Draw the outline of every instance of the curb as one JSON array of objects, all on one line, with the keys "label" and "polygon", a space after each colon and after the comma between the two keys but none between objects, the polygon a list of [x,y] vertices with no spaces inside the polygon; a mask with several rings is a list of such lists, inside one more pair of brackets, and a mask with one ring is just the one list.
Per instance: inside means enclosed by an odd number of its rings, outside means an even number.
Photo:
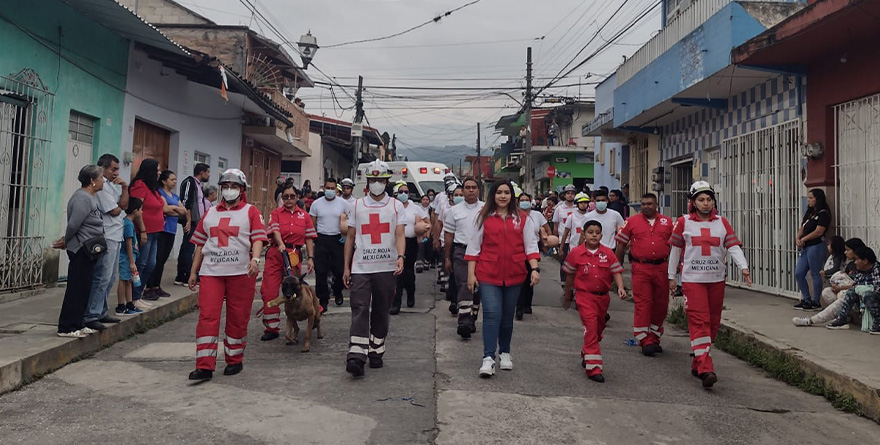
[{"label": "curb", "polygon": [[[858,413],[880,424],[880,388],[873,387],[862,382],[857,379],[843,374],[832,368],[834,363],[823,364],[799,350],[773,340],[759,333],[722,319],[716,342],[721,338],[728,342],[740,346],[749,346],[757,349],[762,352],[772,354],[781,354],[792,360],[796,365],[798,371],[805,378],[819,378],[827,388],[836,393],[851,398],[858,406]],[[728,353],[727,348],[718,347]],[[738,358],[745,359],[735,354],[731,354]]]},{"label": "curb", "polygon": [[16,390],[68,364],[87,357],[117,342],[124,340],[133,335],[144,332],[191,312],[197,307],[199,293],[192,293],[182,297],[168,299],[167,303],[136,316],[128,318],[117,324],[108,324],[107,329],[99,334],[93,334],[81,339],[69,339],[56,346],[44,349],[30,356],[9,362],[0,364],[0,395]]}]

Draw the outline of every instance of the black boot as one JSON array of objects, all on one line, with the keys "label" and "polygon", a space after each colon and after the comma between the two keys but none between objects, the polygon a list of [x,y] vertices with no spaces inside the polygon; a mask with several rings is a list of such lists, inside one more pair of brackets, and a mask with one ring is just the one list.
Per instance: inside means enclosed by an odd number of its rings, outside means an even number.
[{"label": "black boot", "polygon": [[353,358],[347,360],[346,368],[346,372],[350,373],[354,377],[362,377],[364,374],[364,362],[357,359]]},{"label": "black boot", "polygon": [[380,357],[369,357],[369,367],[372,368],[376,369],[378,368],[382,368],[384,364],[383,359]]},{"label": "black boot", "polygon": [[414,307],[415,303],[414,295],[408,295],[407,300],[407,307],[410,308]]},{"label": "black boot", "polygon": [[270,341],[276,339],[280,336],[280,334],[276,332],[267,331],[261,336],[260,340],[263,341]]},{"label": "black boot", "polygon": [[390,315],[398,315],[400,311],[400,309],[399,305],[394,305],[396,306],[392,306],[390,310]]},{"label": "black boot", "polygon": [[204,369],[197,369],[190,373],[188,379],[195,381],[204,381],[211,380],[213,375],[213,371]]},{"label": "black boot", "polygon": [[713,372],[707,372],[700,375],[700,379],[702,380],[702,386],[705,388],[709,388],[713,386],[717,381],[717,375]]},{"label": "black boot", "polygon": [[600,383],[604,383],[606,381],[602,373],[599,374],[588,376],[589,379],[596,382]]},{"label": "black boot", "polygon": [[515,314],[515,319],[518,320],[523,320],[524,315],[524,311],[523,308],[517,306]]},{"label": "black boot", "polygon": [[238,364],[227,365],[225,369],[224,370],[223,374],[227,376],[235,375],[239,373],[243,370],[243,364],[240,363]]},{"label": "black boot", "polygon": [[465,324],[459,324],[457,328],[457,332],[462,338],[463,339],[470,339],[472,334],[472,332],[471,327]]},{"label": "black boot", "polygon": [[453,315],[457,315],[458,313],[458,306],[456,302],[450,302],[449,307],[449,312]]},{"label": "black boot", "polygon": [[650,344],[642,347],[642,351],[643,355],[650,357],[654,357],[656,353],[657,353],[661,352],[658,345]]}]

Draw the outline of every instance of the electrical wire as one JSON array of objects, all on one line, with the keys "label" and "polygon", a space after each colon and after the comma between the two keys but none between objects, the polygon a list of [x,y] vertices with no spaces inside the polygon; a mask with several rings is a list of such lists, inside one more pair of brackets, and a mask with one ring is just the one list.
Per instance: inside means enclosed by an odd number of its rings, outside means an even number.
[{"label": "electrical wire", "polygon": [[390,39],[416,30],[433,23],[439,23],[443,18],[448,17],[453,13],[470,6],[478,3],[482,0],[473,0],[463,5],[436,16],[430,20],[407,29],[393,34],[377,38],[365,39],[359,40],[324,46],[323,48],[334,48],[344,46],[377,41]]}]

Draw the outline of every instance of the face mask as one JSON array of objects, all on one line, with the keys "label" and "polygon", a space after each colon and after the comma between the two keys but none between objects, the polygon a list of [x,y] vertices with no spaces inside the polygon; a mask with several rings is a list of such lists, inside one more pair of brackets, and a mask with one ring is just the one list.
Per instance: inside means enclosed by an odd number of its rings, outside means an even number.
[{"label": "face mask", "polygon": [[324,193],[325,198],[329,200],[331,200],[335,198],[336,196],[336,191],[334,190],[325,190]]},{"label": "face mask", "polygon": [[405,203],[409,200],[409,194],[407,193],[399,193],[397,197],[400,202]]},{"label": "face mask", "polygon": [[382,195],[384,193],[385,189],[385,184],[381,182],[373,182],[369,184],[369,189],[370,193],[376,196]]},{"label": "face mask", "polygon": [[455,204],[460,204],[458,203],[464,202],[464,197],[462,196],[455,196],[453,199],[453,200]]},{"label": "face mask", "polygon": [[240,194],[240,190],[232,188],[228,188],[226,189],[222,189],[221,193],[223,198],[227,202],[234,202],[239,198]]},{"label": "face mask", "polygon": [[527,201],[522,201],[524,202],[520,202],[519,205],[522,210],[530,210],[532,206],[531,207],[531,203]]},{"label": "face mask", "polygon": [[606,211],[608,204],[607,202],[601,201],[596,203],[596,209],[601,212],[602,212]]}]

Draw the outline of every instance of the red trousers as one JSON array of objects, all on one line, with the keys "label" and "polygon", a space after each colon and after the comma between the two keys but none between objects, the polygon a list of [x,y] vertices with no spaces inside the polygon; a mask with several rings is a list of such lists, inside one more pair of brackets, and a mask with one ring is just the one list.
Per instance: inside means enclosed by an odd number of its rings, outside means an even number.
[{"label": "red trousers", "polygon": [[707,372],[714,372],[713,362],[710,354],[711,348],[720,326],[725,288],[725,282],[709,283],[686,283],[682,283],[682,289],[685,296],[685,307],[688,319],[688,324],[692,350],[694,354],[692,365],[692,370],[696,370],[700,374]]},{"label": "red trousers", "polygon": [[586,373],[590,376],[602,373],[603,363],[599,343],[602,339],[605,326],[605,318],[610,302],[610,297],[607,293],[600,295],[578,291],[576,295],[576,304],[584,329],[584,342],[581,355],[586,364]]},{"label": "red trousers", "polygon": [[229,276],[210,276],[200,275],[199,317],[196,329],[196,369],[215,370],[219,338],[219,325],[224,299],[226,303],[226,318],[224,348],[225,360],[228,365],[238,364],[242,362],[244,350],[246,345],[247,329],[255,293],[256,278],[245,275]]},{"label": "red trousers", "polygon": [[667,262],[658,265],[639,263],[632,263],[632,280],[634,303],[633,328],[635,340],[642,346],[658,344],[664,331],[663,324],[667,315],[669,300],[669,291],[667,275]]},{"label": "red trousers", "polygon": [[266,304],[278,297],[282,280],[285,275],[285,268],[281,254],[276,247],[270,247],[267,251],[260,293],[263,304],[263,309],[262,322],[264,326],[264,332],[270,332],[279,333],[281,306],[269,308]]}]

